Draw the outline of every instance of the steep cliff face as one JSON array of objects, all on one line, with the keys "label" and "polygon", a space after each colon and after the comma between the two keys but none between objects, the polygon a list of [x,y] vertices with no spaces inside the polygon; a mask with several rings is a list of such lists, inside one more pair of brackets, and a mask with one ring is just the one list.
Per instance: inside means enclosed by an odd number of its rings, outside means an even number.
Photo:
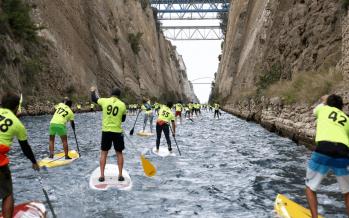
[{"label": "steep cliff face", "polygon": [[327,68],[331,66],[335,66],[341,59],[341,41],[342,37],[341,12],[341,6],[338,0],[329,0],[309,1],[296,0],[292,1],[284,0],[234,0],[231,7],[228,28],[222,60],[218,72],[215,91],[220,97],[226,101],[239,95],[241,89],[254,89],[258,81],[261,74],[270,70],[275,64],[282,69],[282,78],[289,78],[296,72],[313,70],[322,67]]},{"label": "steep cliff face", "polygon": [[[185,73],[181,72],[174,48],[157,30],[152,10],[144,1],[132,0],[98,0],[94,1],[78,0],[71,1],[65,0],[28,0],[29,5],[33,8],[32,13],[33,21],[42,28],[38,33],[37,42],[28,43],[33,49],[26,48],[24,43],[8,34],[2,35],[2,49],[8,54],[2,72],[5,76],[0,85],[0,91],[10,90],[21,91],[30,102],[34,102],[59,99],[63,96],[68,95],[74,98],[84,100],[88,98],[88,90],[91,85],[97,85],[102,95],[109,94],[110,89],[116,85],[122,88],[125,100],[132,101],[146,97],[155,98],[161,100],[170,99],[175,100],[191,98],[192,90],[184,89],[188,81]],[[28,73],[25,69],[27,61],[32,70]],[[15,61],[16,56],[22,57]]]},{"label": "steep cliff face", "polygon": [[[222,104],[224,109],[239,116],[262,123],[266,128],[307,144],[311,144],[314,134],[314,119],[311,112],[316,101],[300,102],[292,96],[285,102],[284,95],[273,93],[269,96],[267,90],[270,85],[279,81],[292,81],[296,80],[306,84],[298,87],[303,87],[308,83],[314,82],[310,79],[313,72],[313,80],[317,78],[318,72],[323,71],[327,72],[336,71],[343,76],[340,80],[348,79],[348,65],[349,55],[347,41],[349,37],[348,18],[343,12],[341,2],[336,0],[233,0],[229,14],[229,23],[221,61],[212,95]],[[341,94],[348,104],[348,85],[329,86],[325,80],[323,89],[314,89],[313,92],[335,92]],[[284,94],[285,87],[279,85],[278,89],[272,89]],[[299,78],[300,74],[310,75],[307,80]],[[335,83],[341,83],[338,79]]]}]

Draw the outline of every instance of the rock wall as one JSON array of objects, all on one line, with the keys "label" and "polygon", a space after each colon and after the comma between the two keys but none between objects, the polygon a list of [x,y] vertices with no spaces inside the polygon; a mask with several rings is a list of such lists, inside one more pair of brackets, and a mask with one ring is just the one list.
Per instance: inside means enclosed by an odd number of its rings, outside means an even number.
[{"label": "rock wall", "polygon": [[[286,105],[279,97],[268,99],[262,96],[255,98],[240,98],[246,92],[256,92],[258,81],[261,75],[268,71],[276,64],[280,67],[282,74],[281,79],[289,79],[297,72],[327,69],[333,67],[342,70],[344,79],[348,80],[349,68],[349,17],[342,12],[341,1],[333,0],[233,0],[230,9],[228,28],[222,57],[214,87],[213,95],[218,97],[223,109],[240,117],[260,123],[269,130],[277,132],[281,135],[286,136],[300,143],[308,145],[314,144],[315,124],[312,111],[316,103],[312,105],[301,103]],[[349,112],[348,104],[349,98],[348,85],[332,90],[345,98],[345,111]]]},{"label": "rock wall", "polygon": [[[101,95],[108,95],[112,87],[119,86],[123,91],[123,98],[130,102],[139,100],[143,97],[147,97],[165,101],[166,99],[179,100],[186,100],[192,97],[193,91],[186,88],[188,80],[179,67],[179,61],[176,57],[174,48],[158,30],[150,6],[139,0],[96,0],[92,1],[82,0],[26,0],[32,8],[32,16],[35,23],[42,28],[38,33],[38,42],[27,43],[33,49],[28,49],[23,41],[15,38],[10,34],[1,35],[2,39],[0,45],[8,54],[1,73],[4,77],[0,84],[0,92],[8,90],[24,93],[26,104],[43,103],[56,101],[67,95],[78,101],[86,101],[88,98],[90,85],[97,85]],[[29,59],[29,68],[34,64],[34,69],[28,73],[25,66]],[[21,57],[17,61],[16,56]]]},{"label": "rock wall", "polygon": [[241,90],[253,90],[261,74],[270,70],[273,65],[278,65],[282,70],[282,78],[290,78],[295,72],[306,71],[322,68],[328,68],[337,64],[341,58],[342,21],[341,5],[338,0],[319,0],[315,1],[309,0],[233,0],[230,9],[227,33],[221,62],[219,68],[216,80],[216,84],[214,92],[225,102],[231,101],[241,94]]},{"label": "rock wall", "polygon": [[342,69],[345,79],[349,81],[349,9],[347,12],[346,18],[345,16],[343,20],[342,33],[343,38],[342,49],[343,58],[342,65]]},{"label": "rock wall", "polygon": [[199,101],[195,93],[194,94],[194,89],[192,84],[188,79],[186,71],[187,71],[185,63],[183,58],[182,55],[181,55],[176,52],[177,59],[179,60],[179,67],[183,75],[184,81],[184,92],[187,93],[188,98],[188,102],[192,101],[193,102],[199,102]]}]

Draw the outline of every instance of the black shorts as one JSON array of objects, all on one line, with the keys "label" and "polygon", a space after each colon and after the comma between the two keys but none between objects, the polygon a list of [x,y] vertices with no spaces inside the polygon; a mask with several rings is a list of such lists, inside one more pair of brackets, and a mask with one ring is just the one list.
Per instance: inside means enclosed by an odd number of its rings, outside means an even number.
[{"label": "black shorts", "polygon": [[12,188],[12,182],[11,173],[9,169],[8,165],[0,167],[0,198],[4,199],[6,197],[12,194],[13,189]]},{"label": "black shorts", "polygon": [[123,133],[107,132],[102,132],[101,149],[103,151],[109,151],[111,147],[111,146],[113,142],[114,148],[117,152],[122,152],[124,149],[125,148],[124,143],[124,138]]}]

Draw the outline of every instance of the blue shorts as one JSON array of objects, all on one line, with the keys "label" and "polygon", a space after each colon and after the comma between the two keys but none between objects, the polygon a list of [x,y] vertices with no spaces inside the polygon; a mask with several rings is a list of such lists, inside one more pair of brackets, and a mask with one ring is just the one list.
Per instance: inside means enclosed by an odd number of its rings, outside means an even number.
[{"label": "blue shorts", "polygon": [[342,191],[342,193],[349,193],[349,169],[348,171],[349,163],[349,158],[334,158],[317,152],[313,152],[308,164],[306,179],[306,185],[315,192],[322,181],[331,170],[334,173]]}]

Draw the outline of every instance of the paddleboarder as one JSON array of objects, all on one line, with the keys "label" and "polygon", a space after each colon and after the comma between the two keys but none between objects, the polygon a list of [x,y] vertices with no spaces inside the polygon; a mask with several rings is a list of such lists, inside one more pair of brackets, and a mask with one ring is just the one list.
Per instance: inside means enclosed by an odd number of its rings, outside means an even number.
[{"label": "paddleboarder", "polygon": [[342,110],[343,106],[343,102],[340,96],[332,94],[331,96],[322,96],[322,104],[319,105],[313,110],[316,117],[316,147],[309,160],[306,175],[306,194],[311,213],[313,218],[318,218],[318,211],[317,207],[318,205],[316,193],[321,182],[326,176],[329,171],[333,172],[338,182],[344,197],[347,213],[349,216],[349,172],[348,168],[349,164],[349,118]]},{"label": "paddleboarder", "polygon": [[214,118],[216,118],[216,115],[219,120],[220,113],[219,108],[220,110],[220,105],[217,103],[215,103],[214,106]]},{"label": "paddleboarder", "polygon": [[0,195],[2,199],[2,214],[4,218],[12,218],[13,214],[14,207],[14,203],[11,172],[8,165],[10,160],[7,155],[11,148],[14,137],[16,137],[24,154],[32,163],[32,168],[38,171],[39,167],[36,161],[35,157],[29,144],[27,140],[27,132],[24,126],[20,120],[16,116],[17,111],[19,106],[20,97],[12,93],[7,93],[1,98],[0,119]]},{"label": "paddleboarder", "polygon": [[181,118],[180,119],[180,123],[182,124],[182,116],[183,106],[181,101],[179,101],[175,106],[175,112],[176,110],[175,116],[177,121],[177,117]]},{"label": "paddleboarder", "polygon": [[143,132],[145,132],[145,129],[148,121],[149,119],[150,131],[152,134],[153,130],[153,112],[151,104],[149,100],[144,99],[142,104],[141,108],[144,113],[144,119],[143,128]]},{"label": "paddleboarder", "polygon": [[175,137],[176,127],[175,121],[175,117],[171,109],[173,105],[172,101],[167,103],[167,104],[162,106],[159,111],[159,116],[156,123],[156,131],[157,135],[156,144],[156,152],[159,152],[160,141],[162,132],[164,132],[165,137],[167,142],[168,148],[168,149],[171,153],[172,151],[170,136],[170,131],[169,126],[171,122],[173,132],[173,136]]},{"label": "paddleboarder", "polygon": [[72,102],[68,97],[64,98],[63,102],[56,105],[55,108],[55,112],[50,122],[49,131],[49,158],[54,158],[54,154],[55,136],[56,135],[60,136],[62,142],[65,155],[65,159],[70,159],[72,158],[68,156],[68,150],[69,152],[68,146],[67,131],[66,124],[69,120],[73,131],[75,131],[74,114],[72,110],[71,111],[72,103]]},{"label": "paddleboarder", "polygon": [[123,181],[125,180],[122,174],[122,172],[124,161],[123,153],[122,152],[125,148],[124,144],[124,140],[123,129],[121,125],[126,119],[126,104],[119,99],[121,95],[121,90],[116,87],[112,89],[111,93],[111,97],[107,98],[100,98],[97,93],[96,87],[91,87],[91,100],[101,106],[102,110],[102,137],[101,144],[100,167],[100,174],[99,181],[102,182],[105,180],[104,173],[108,152],[113,144],[116,154],[119,172],[118,177],[118,181]]}]

